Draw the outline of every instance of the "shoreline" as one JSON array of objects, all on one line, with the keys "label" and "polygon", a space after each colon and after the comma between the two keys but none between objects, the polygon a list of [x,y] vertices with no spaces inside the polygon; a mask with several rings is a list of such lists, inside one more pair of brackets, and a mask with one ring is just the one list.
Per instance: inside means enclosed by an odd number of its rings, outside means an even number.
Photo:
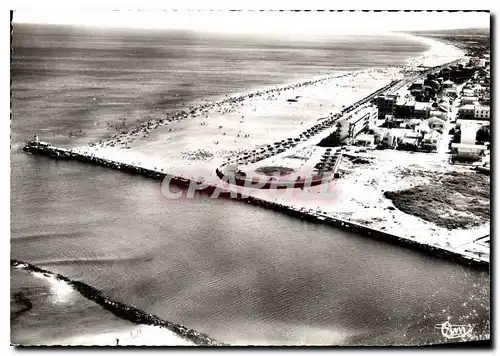
[{"label": "shoreline", "polygon": [[[362,69],[344,70],[334,70],[325,74],[317,75],[296,80],[292,80],[278,85],[269,85],[256,87],[248,90],[239,91],[220,97],[215,96],[211,99],[199,98],[190,102],[183,108],[174,108],[169,114],[159,117],[146,119],[127,127],[121,132],[107,135],[108,139],[101,139],[105,147],[111,144],[115,144],[123,138],[128,138],[136,132],[149,132],[189,118],[193,119],[204,114],[205,112],[229,103],[239,103],[246,100],[276,93],[286,92],[304,87],[309,87],[321,83],[345,77],[355,77],[363,74],[393,71],[393,77],[400,79],[407,75],[417,73],[422,65],[431,66],[439,65],[435,61],[440,58],[450,58],[449,54],[443,57],[442,53],[447,53],[452,48],[454,52],[453,58],[463,57],[465,52],[450,44],[435,39],[403,33],[391,33],[391,35],[412,39],[428,45],[429,49],[418,56],[408,58],[404,63],[379,67],[370,67]],[[88,148],[93,146],[87,145],[72,147],[73,148]]]}]

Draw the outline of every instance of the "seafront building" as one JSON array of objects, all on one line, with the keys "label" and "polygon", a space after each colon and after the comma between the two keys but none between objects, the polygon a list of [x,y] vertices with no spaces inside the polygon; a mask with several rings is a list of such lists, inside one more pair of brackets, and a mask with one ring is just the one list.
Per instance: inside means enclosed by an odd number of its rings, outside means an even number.
[{"label": "seafront building", "polygon": [[339,144],[349,144],[353,142],[354,138],[371,127],[376,127],[378,116],[378,108],[374,105],[368,105],[357,109],[356,111],[345,118],[340,119],[337,123],[336,134],[335,132],[336,140]]},{"label": "seafront building", "polygon": [[481,120],[490,120],[490,106],[482,105],[476,105],[474,108],[474,119]]},{"label": "seafront building", "polygon": [[[489,130],[491,113],[490,106],[490,69],[488,60],[484,57],[479,57],[463,63],[443,68],[437,73],[428,74],[425,80],[420,79],[395,93],[377,96],[372,102],[378,109],[379,120],[383,120],[381,127],[385,128],[384,136],[374,140],[382,147],[414,150],[419,149],[430,151],[436,151],[443,136],[448,134],[447,122],[455,120],[457,125],[452,130],[456,136],[453,140],[452,154],[453,158],[478,159],[484,152],[483,142],[489,143]],[[371,140],[364,136],[356,140],[360,146]],[[460,141],[460,132],[465,126],[464,141]],[[457,102],[461,104],[456,112],[454,109]]]},{"label": "seafront building", "polygon": [[387,115],[393,115],[394,113],[396,103],[398,99],[398,95],[396,94],[390,94],[386,95],[380,95],[375,98],[374,103],[377,107],[378,111],[378,116],[379,120],[388,118],[387,117]]},{"label": "seafront building", "polygon": [[459,107],[458,114],[458,118],[464,120],[470,120],[474,119],[475,113],[475,106],[472,104],[466,104]]}]

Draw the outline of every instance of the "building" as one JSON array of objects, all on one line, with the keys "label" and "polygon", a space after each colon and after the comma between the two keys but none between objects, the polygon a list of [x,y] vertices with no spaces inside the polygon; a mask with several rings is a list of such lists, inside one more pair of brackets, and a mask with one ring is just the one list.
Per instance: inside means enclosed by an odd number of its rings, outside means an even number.
[{"label": "building", "polygon": [[412,151],[417,150],[420,144],[421,138],[422,140],[422,135],[412,131],[412,132],[406,134],[401,138],[398,141],[397,149],[402,150],[408,150]]},{"label": "building", "polygon": [[488,146],[482,145],[469,144],[457,143],[453,143],[451,146],[452,153],[451,158],[452,161],[471,162],[480,161],[485,155]]},{"label": "building", "polygon": [[390,129],[390,130],[386,132],[382,139],[380,143],[381,147],[390,148],[396,148],[399,142],[401,142],[405,135],[411,134],[413,131],[409,129]]},{"label": "building", "polygon": [[419,125],[415,126],[413,130],[415,130],[413,131],[419,134],[422,134],[427,133],[432,131],[429,126],[427,122],[425,121],[421,121]]},{"label": "building", "polygon": [[478,99],[478,97],[476,96],[462,96],[460,99],[461,104],[464,105],[469,104],[473,104],[477,103]]},{"label": "building", "polygon": [[410,91],[414,89],[423,89],[424,85],[424,80],[420,79],[419,79],[417,80],[416,80],[412,83],[411,84],[408,89]]},{"label": "building", "polygon": [[470,58],[469,63],[470,66],[478,68],[482,68],[486,67],[486,59],[484,58],[472,57],[474,58]]},{"label": "building", "polygon": [[474,119],[483,120],[489,120],[490,118],[490,108],[489,106],[481,105],[476,105],[474,109]]},{"label": "building", "polygon": [[361,134],[357,136],[355,140],[355,144],[358,146],[370,147],[375,145],[375,135],[371,134]]},{"label": "building", "polygon": [[438,110],[443,112],[447,114],[450,113],[451,109],[451,107],[449,103],[445,102],[442,102],[438,104],[437,108]]},{"label": "building", "polygon": [[480,127],[480,126],[471,121],[467,122],[464,122],[464,123],[460,125],[460,129],[461,133],[460,138],[460,143],[462,144],[471,145],[475,145],[477,132]]},{"label": "building", "polygon": [[475,113],[475,106],[472,104],[465,104],[467,105],[462,105],[458,110],[458,118],[460,119],[467,120],[474,119]]},{"label": "building", "polygon": [[429,117],[430,117],[434,116],[446,121],[447,121],[449,117],[448,113],[447,113],[443,111],[437,110],[433,110],[429,112]]},{"label": "building", "polygon": [[431,117],[426,121],[428,125],[431,130],[438,130],[442,132],[444,130],[445,122],[445,121],[437,117]]},{"label": "building", "polygon": [[475,127],[476,131],[483,126],[489,126],[491,121],[487,120],[482,120],[470,119],[466,120],[458,119],[455,126],[458,129],[462,130],[464,127],[471,126]]},{"label": "building", "polygon": [[414,112],[413,117],[415,118],[424,119],[428,119],[431,108],[431,103],[425,102],[415,102],[414,107]]},{"label": "building", "polygon": [[414,116],[414,112],[415,102],[413,99],[400,98],[396,103],[395,107],[394,116],[400,118],[411,118]]},{"label": "building", "polygon": [[427,150],[430,151],[436,151],[438,148],[439,144],[441,140],[441,135],[439,132],[435,131],[431,131],[430,133],[426,133],[423,138],[422,143],[422,148]]},{"label": "building", "polygon": [[461,93],[462,97],[467,96],[465,97],[470,96],[475,96],[475,92],[474,89],[470,88],[463,88]]},{"label": "building", "polygon": [[424,80],[417,80],[411,84],[408,88],[408,91],[412,94],[410,95],[416,96],[421,95],[424,91]]},{"label": "building", "polygon": [[394,113],[395,106],[398,96],[399,95],[393,94],[389,95],[380,95],[375,98],[374,103],[377,106],[379,119],[385,119],[387,114],[388,115],[393,115]]},{"label": "building", "polygon": [[447,80],[442,83],[442,87],[445,89],[456,89],[456,86],[454,82],[450,80]]},{"label": "building", "polygon": [[357,109],[353,114],[351,114],[344,118],[339,119],[337,123],[336,135],[336,139],[339,144],[344,144],[351,143],[355,137],[359,135],[361,132],[366,131],[371,127],[375,127],[378,119],[378,108],[374,105],[368,105]]}]

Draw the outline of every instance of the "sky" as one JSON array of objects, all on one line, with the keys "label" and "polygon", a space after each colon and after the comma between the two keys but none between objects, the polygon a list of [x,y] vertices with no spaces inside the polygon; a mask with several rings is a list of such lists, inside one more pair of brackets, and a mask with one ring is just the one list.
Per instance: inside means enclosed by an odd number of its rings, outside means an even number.
[{"label": "sky", "polygon": [[93,11],[83,10],[71,12],[67,11],[37,11],[22,10],[14,12],[13,22],[18,23],[36,23],[82,25],[87,26],[114,27],[184,29],[197,31],[243,33],[264,33],[312,34],[365,33],[380,33],[394,31],[405,31],[468,28],[474,27],[489,28],[490,14],[477,12],[469,13],[458,13],[435,12],[431,13],[399,12],[395,13],[383,12],[379,13],[369,12],[267,12],[245,11],[239,12],[217,11],[111,11]]}]

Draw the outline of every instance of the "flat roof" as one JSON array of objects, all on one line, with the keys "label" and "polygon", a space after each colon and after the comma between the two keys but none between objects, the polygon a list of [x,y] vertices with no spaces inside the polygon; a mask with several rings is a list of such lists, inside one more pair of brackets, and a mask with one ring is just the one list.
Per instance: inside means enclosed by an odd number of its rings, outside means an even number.
[{"label": "flat roof", "polygon": [[470,110],[474,110],[475,106],[474,104],[466,104],[461,106],[460,105],[459,110],[463,109]]},{"label": "flat roof", "polygon": [[372,134],[361,134],[356,137],[356,140],[363,140],[374,139],[374,135]]},{"label": "flat roof", "polygon": [[415,110],[424,110],[431,106],[431,104],[427,102],[420,102],[416,101],[415,104]]},{"label": "flat roof", "polygon": [[467,148],[486,149],[487,147],[486,145],[482,145],[468,144],[456,143],[452,143],[452,148]]}]

